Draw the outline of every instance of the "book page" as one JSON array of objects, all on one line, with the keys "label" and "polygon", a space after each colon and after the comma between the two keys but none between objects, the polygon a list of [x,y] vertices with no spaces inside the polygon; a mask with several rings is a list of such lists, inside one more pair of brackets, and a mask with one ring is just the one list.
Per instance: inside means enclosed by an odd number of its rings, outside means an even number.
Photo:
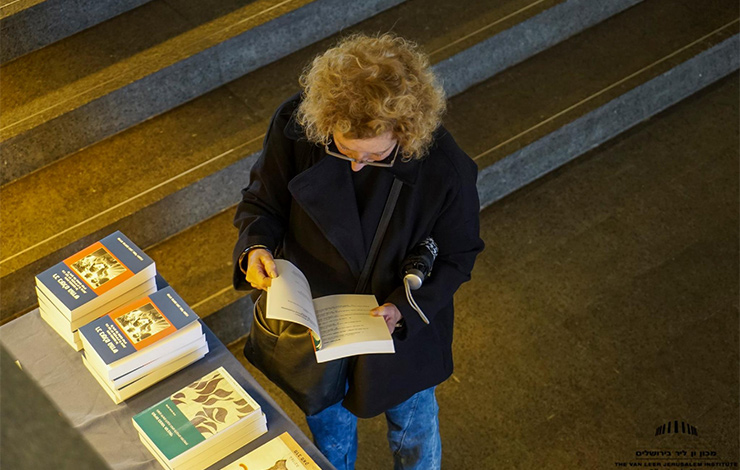
[{"label": "book page", "polygon": [[320,335],[320,327],[316,319],[309,283],[301,271],[287,260],[275,259],[278,277],[273,279],[267,291],[267,307],[266,318],[295,322],[308,328]]},{"label": "book page", "polygon": [[321,344],[320,349],[368,341],[375,341],[392,340],[386,324],[382,317],[375,317],[370,315],[370,311],[379,305],[373,295],[347,294],[326,296],[314,300],[314,306],[321,334]]}]

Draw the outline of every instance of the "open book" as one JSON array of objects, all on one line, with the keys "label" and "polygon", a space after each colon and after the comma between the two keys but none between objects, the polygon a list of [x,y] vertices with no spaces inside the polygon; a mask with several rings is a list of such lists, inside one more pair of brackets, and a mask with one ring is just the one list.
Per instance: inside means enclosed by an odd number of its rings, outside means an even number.
[{"label": "open book", "polygon": [[321,363],[339,358],[368,353],[395,353],[393,341],[383,318],[371,316],[370,311],[378,305],[374,295],[346,294],[325,296],[312,300],[310,286],[302,272],[289,261],[276,259],[278,277],[273,279],[267,291],[267,318],[298,323],[311,330],[317,362]]}]

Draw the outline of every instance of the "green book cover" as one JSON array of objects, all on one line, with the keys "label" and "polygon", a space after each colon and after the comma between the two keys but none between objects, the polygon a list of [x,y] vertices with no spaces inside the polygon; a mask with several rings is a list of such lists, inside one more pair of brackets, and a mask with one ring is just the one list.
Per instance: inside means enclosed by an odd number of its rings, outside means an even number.
[{"label": "green book cover", "polygon": [[261,413],[259,406],[222,367],[196,381],[153,406],[134,416],[133,421],[168,460],[172,460],[202,442],[214,438],[220,433],[246,417],[255,413]]}]

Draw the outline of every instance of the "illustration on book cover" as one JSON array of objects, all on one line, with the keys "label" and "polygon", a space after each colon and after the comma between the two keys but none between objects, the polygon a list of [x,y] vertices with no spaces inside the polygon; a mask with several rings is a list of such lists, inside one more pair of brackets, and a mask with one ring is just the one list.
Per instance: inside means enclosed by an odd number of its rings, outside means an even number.
[{"label": "illustration on book cover", "polygon": [[[118,328],[125,336],[129,343],[134,346],[134,350],[139,350],[163,337],[175,332],[177,329],[153,302],[148,296],[124,309],[119,313],[113,312],[110,317]],[[107,333],[115,336],[115,330],[110,330]],[[120,345],[125,348],[124,344]]]},{"label": "illustration on book cover", "polygon": [[127,336],[134,345],[172,326],[164,316],[152,303],[149,302],[144,305],[138,307],[114,319],[116,323]]},{"label": "illustration on book cover", "polygon": [[70,257],[64,260],[64,264],[68,267],[86,284],[98,295],[109,290],[134,275],[132,271],[126,267],[124,263],[99,241]]},{"label": "illustration on book cover", "polygon": [[96,289],[126,271],[126,269],[116,258],[103,247],[77,261],[70,266],[78,275],[94,289]]},{"label": "illustration on book cover", "polygon": [[212,373],[193,383],[171,396],[172,401],[198,431],[206,438],[219,432],[253,412],[254,408],[238,393],[234,390],[230,383],[217,370]]}]

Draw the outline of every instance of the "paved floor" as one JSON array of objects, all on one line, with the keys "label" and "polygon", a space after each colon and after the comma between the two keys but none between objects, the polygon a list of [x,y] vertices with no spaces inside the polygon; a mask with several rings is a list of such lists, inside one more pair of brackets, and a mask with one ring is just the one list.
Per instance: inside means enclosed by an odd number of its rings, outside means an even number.
[{"label": "paved floor", "polygon": [[[456,373],[438,388],[445,469],[617,469],[622,464],[715,463],[738,462],[738,324],[738,75],[728,78],[482,212],[482,231],[487,247],[478,260],[472,280],[458,292],[455,345]],[[391,468],[383,417],[361,421],[358,469]],[[680,433],[655,436],[656,427],[675,420],[697,427],[698,437]],[[298,409],[270,384],[266,384],[287,412],[308,432]],[[247,364],[251,372],[265,383],[264,377]],[[231,346],[238,358],[241,343]]]}]

